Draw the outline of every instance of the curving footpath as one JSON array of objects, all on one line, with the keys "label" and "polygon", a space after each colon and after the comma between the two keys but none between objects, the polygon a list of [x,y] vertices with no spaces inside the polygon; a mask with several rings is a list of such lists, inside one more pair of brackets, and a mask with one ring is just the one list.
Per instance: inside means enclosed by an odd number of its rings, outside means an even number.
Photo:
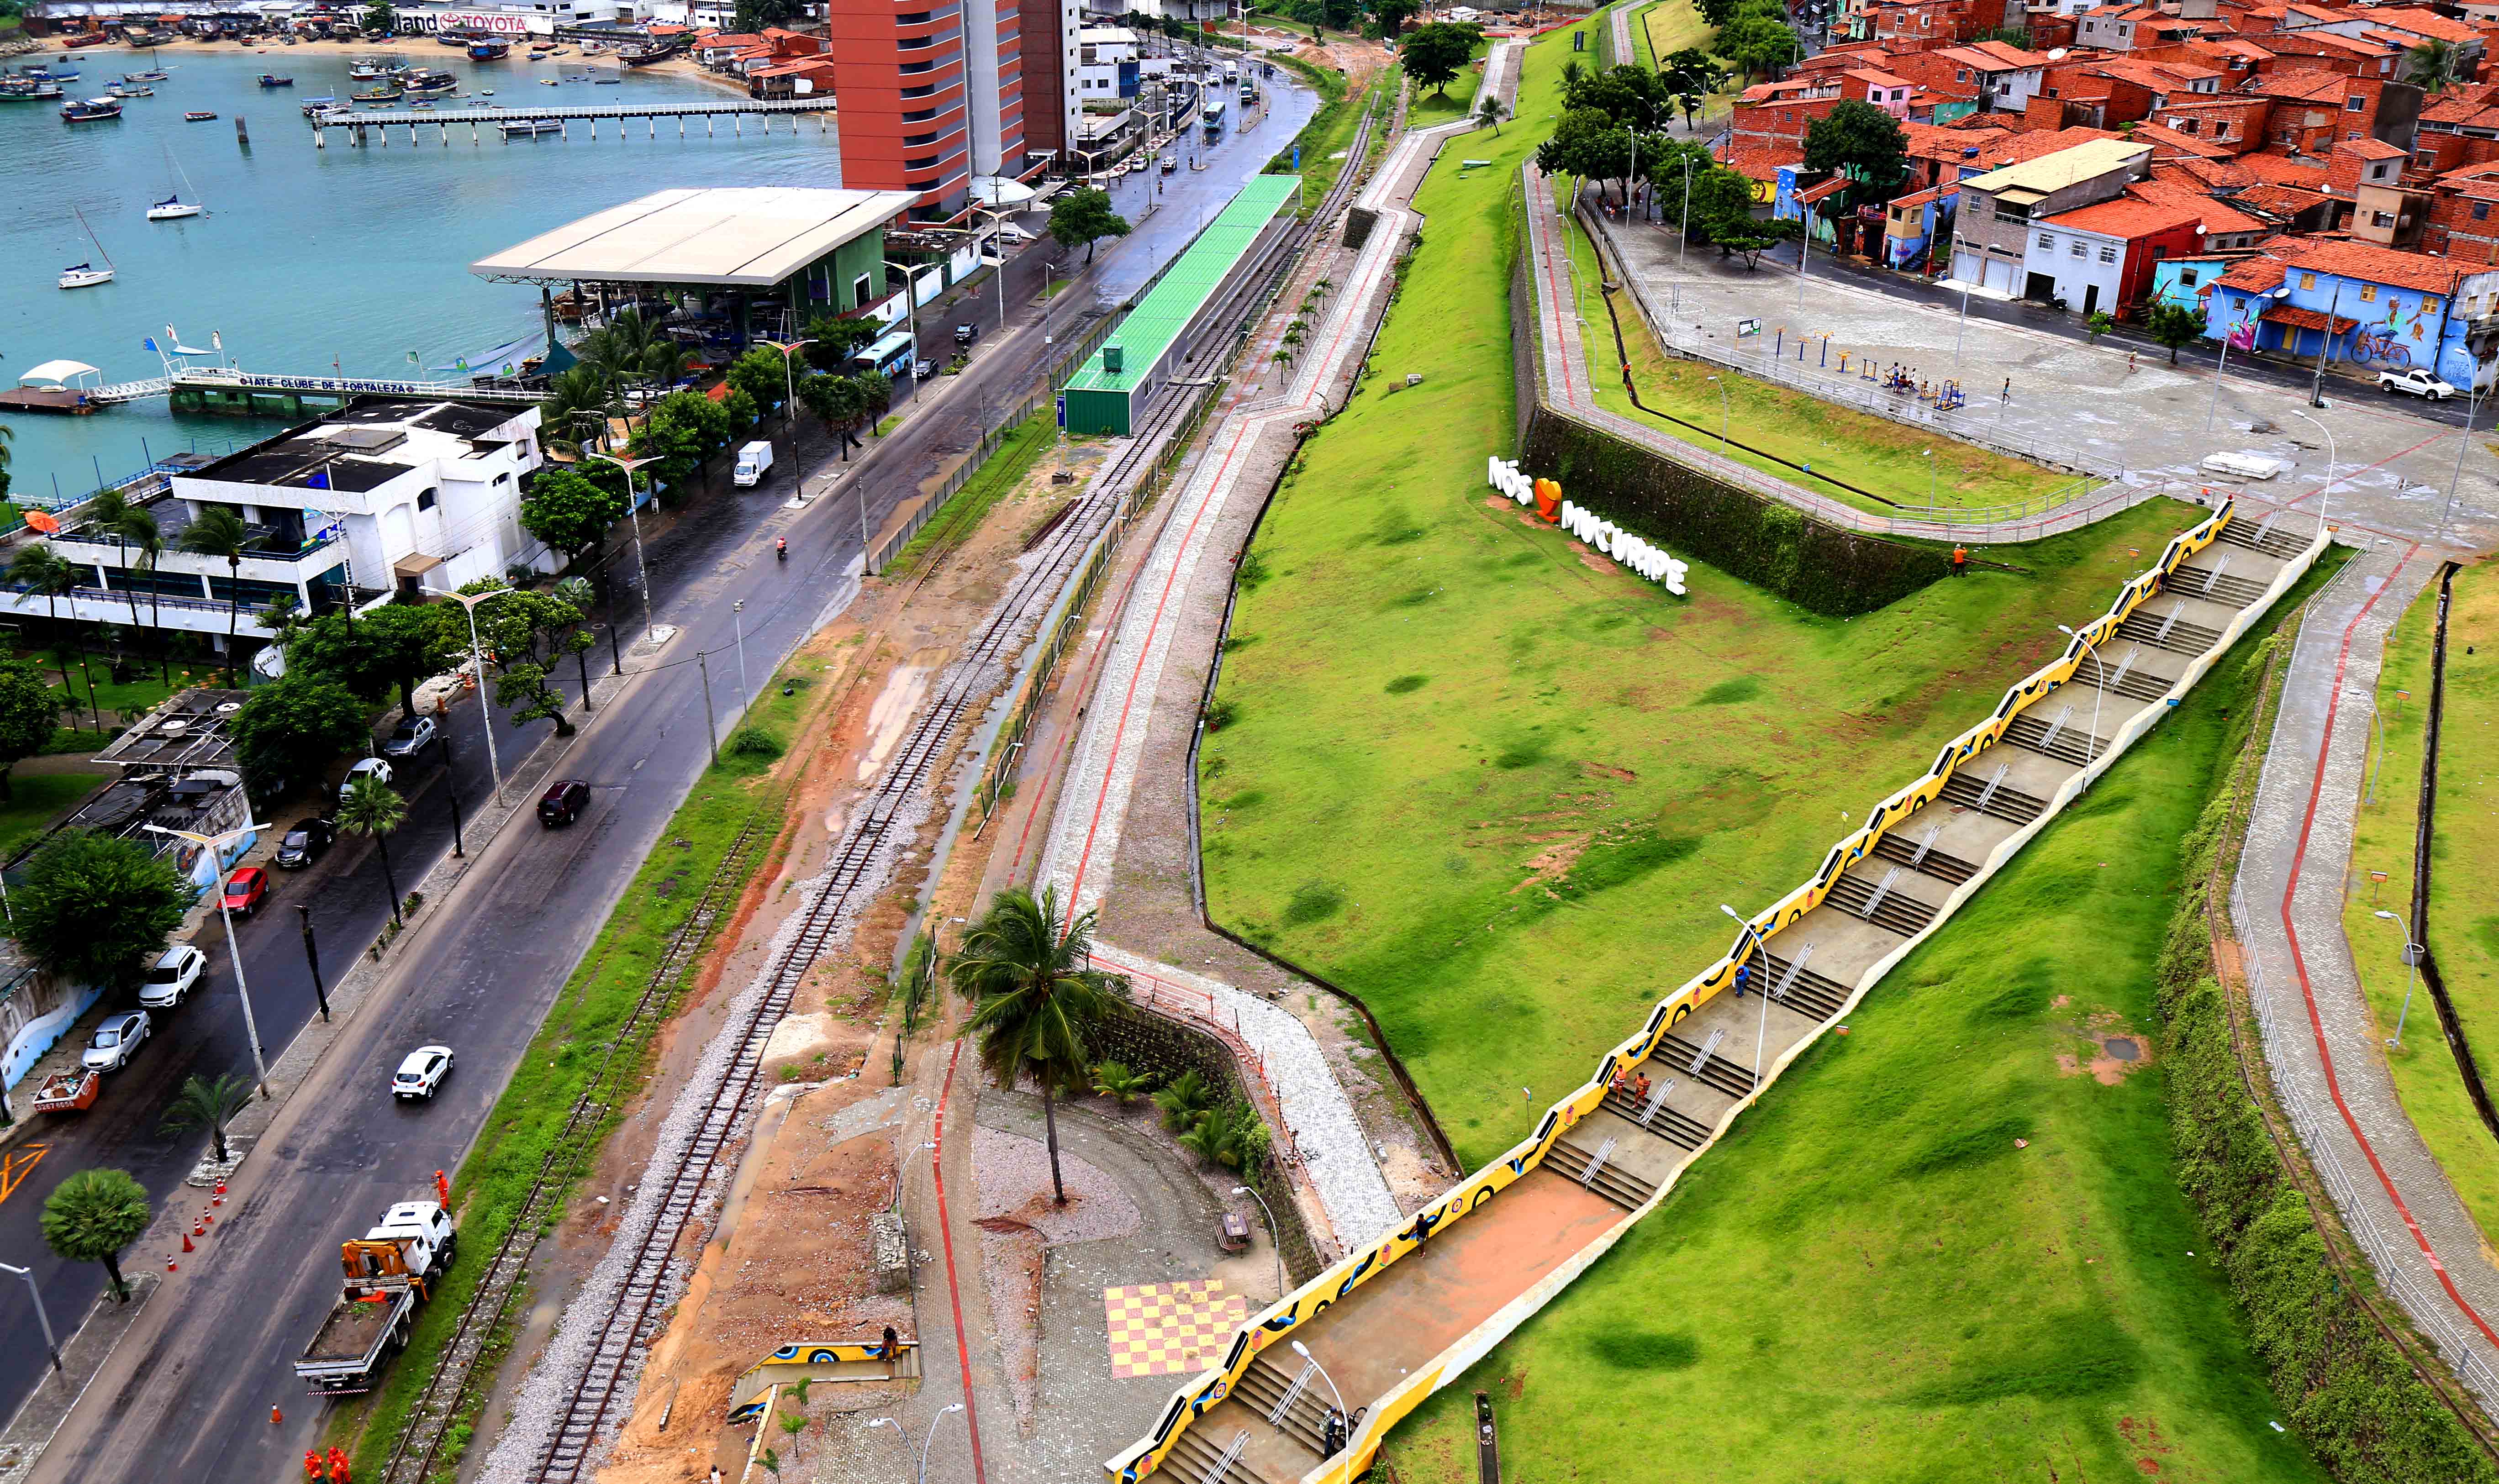
[{"label": "curving footpath", "polygon": [[2445,556],[2408,543],[2372,548],[2353,563],[2313,603],[2294,651],[2229,905],[2267,1063],[2308,1156],[2384,1284],[2484,1405],[2499,1404],[2499,1277],[2482,1235],[2398,1101],[2354,968],[2341,918],[2378,677],[2388,631]]}]

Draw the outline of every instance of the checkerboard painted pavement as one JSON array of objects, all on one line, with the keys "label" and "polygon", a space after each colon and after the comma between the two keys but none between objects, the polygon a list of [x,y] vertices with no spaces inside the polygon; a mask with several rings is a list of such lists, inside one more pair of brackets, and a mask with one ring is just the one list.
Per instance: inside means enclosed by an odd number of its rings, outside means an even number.
[{"label": "checkerboard painted pavement", "polygon": [[1219,1279],[1200,1279],[1169,1283],[1113,1287],[1104,1289],[1109,1355],[1113,1376],[1123,1378],[1195,1373],[1217,1362],[1237,1328],[1248,1319],[1247,1297],[1228,1291]]}]

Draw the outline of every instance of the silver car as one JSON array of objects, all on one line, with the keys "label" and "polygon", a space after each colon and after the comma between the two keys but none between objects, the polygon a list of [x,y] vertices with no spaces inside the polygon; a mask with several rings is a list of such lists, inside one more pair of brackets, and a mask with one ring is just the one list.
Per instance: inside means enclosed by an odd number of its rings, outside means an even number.
[{"label": "silver car", "polygon": [[99,1071],[116,1071],[122,1068],[135,1050],[147,1037],[151,1029],[151,1018],[146,1011],[131,1011],[108,1017],[98,1028],[81,1055],[82,1068]]}]

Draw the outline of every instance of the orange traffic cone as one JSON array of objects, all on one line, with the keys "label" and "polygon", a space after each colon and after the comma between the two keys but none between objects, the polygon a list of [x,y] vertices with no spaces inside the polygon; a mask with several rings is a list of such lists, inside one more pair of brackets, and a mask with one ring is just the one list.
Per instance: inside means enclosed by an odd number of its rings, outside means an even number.
[{"label": "orange traffic cone", "polygon": [[169,1254],[165,1270],[169,1273],[173,1273],[178,1271],[177,1261],[173,1255]]},{"label": "orange traffic cone", "polygon": [[213,1217],[212,1213],[204,1212],[201,1216],[200,1220],[204,1227],[213,1224]]},{"label": "orange traffic cone", "polygon": [[181,1251],[187,1254],[195,1250],[190,1234],[185,1234],[181,1240]]},{"label": "orange traffic cone", "polygon": [[282,1423],[282,1414],[278,1405],[273,1404],[271,1411],[271,1421],[274,1426]]},{"label": "orange traffic cone", "polygon": [[223,1197],[226,1193],[226,1181],[221,1178],[215,1182],[213,1193],[216,1197]]},{"label": "orange traffic cone", "polygon": [[203,1219],[195,1218],[194,1225],[189,1235],[196,1238],[205,1235],[205,1224]]}]

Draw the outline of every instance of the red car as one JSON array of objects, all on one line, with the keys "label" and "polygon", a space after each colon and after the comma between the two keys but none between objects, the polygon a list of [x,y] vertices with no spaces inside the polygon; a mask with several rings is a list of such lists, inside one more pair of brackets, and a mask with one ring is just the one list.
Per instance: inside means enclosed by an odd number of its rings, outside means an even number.
[{"label": "red car", "polygon": [[262,905],[268,895],[269,880],[265,870],[257,866],[239,869],[232,874],[225,886],[221,907],[227,912],[250,916]]}]

